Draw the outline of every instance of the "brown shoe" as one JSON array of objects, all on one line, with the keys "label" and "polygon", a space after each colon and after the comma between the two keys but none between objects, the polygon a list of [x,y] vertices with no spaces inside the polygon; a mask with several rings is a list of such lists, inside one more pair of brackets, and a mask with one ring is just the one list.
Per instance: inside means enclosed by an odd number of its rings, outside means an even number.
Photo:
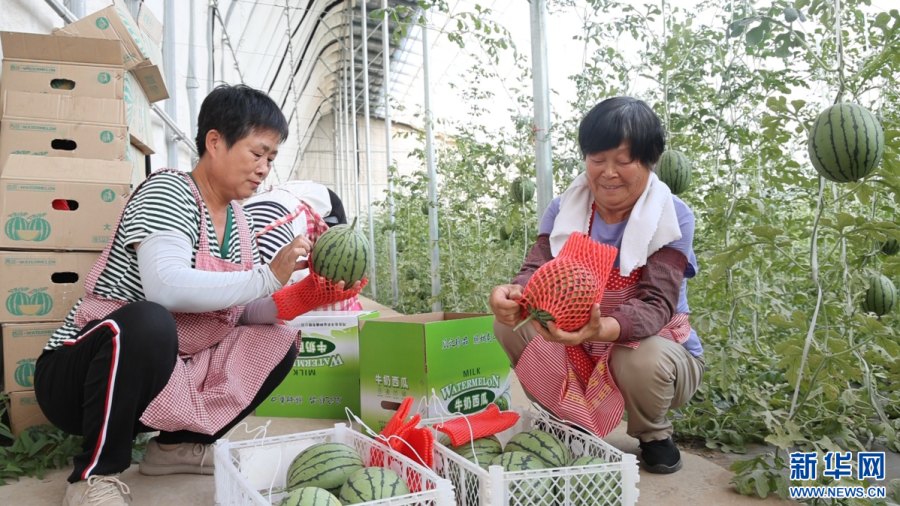
[{"label": "brown shoe", "polygon": [[118,475],[102,476],[88,476],[88,480],[70,483],[67,487],[62,506],[91,505],[122,506],[130,504],[132,500],[129,487],[118,479]]},{"label": "brown shoe", "polygon": [[214,471],[214,463],[211,445],[206,445],[195,443],[183,443],[171,449],[163,449],[155,437],[148,442],[146,452],[143,460],[139,465],[139,472],[145,475],[156,476],[174,474],[191,474],[212,475]]}]

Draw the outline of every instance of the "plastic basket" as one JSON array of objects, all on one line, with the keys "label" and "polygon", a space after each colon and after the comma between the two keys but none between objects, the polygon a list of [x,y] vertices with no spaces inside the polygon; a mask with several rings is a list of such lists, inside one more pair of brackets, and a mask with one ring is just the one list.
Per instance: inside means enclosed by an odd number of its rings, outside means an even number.
[{"label": "plastic basket", "polygon": [[362,503],[368,505],[409,505],[450,506],[454,504],[454,495],[450,481],[437,476],[434,472],[372,439],[348,427],[342,423],[337,423],[334,428],[282,436],[236,442],[225,440],[218,441],[214,449],[215,469],[215,504],[220,505],[277,505],[286,494],[285,485],[287,468],[295,457],[304,449],[314,444],[324,442],[337,442],[346,444],[356,449],[366,465],[377,465],[390,468],[406,479],[411,489],[420,491],[405,495]]},{"label": "plastic basket", "polygon": [[[570,448],[573,458],[592,456],[601,458],[607,463],[575,467],[567,467],[528,471],[506,472],[499,466],[491,466],[486,470],[466,459],[438,441],[435,444],[435,472],[453,482],[457,506],[589,506],[618,505],[631,506],[637,503],[639,475],[636,456],[622,452],[595,436],[584,433],[554,419],[548,413],[536,407],[522,415],[516,426],[496,435],[504,445],[516,433],[532,429],[544,430],[557,436]],[[439,423],[436,419],[429,423]]]}]

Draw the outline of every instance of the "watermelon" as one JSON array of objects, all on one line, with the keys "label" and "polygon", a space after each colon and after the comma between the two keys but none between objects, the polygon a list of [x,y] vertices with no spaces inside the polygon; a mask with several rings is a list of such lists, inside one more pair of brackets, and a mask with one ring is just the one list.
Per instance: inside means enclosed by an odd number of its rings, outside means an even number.
[{"label": "watermelon", "polygon": [[[599,300],[598,294],[602,294],[602,288],[591,270],[580,262],[558,257],[551,262],[546,263],[537,270],[526,287],[525,306],[528,316],[514,328],[515,331],[532,319],[537,319],[545,329],[549,321],[554,321],[560,329],[571,332],[583,327],[589,320],[591,306]],[[548,307],[542,307],[546,301]],[[549,307],[554,304],[559,307]]]},{"label": "watermelon", "polygon": [[288,469],[285,487],[289,490],[306,487],[319,487],[325,489],[333,494],[337,493],[351,474],[363,468],[364,465],[358,453],[350,446],[340,443],[318,443],[307,448],[295,457]]},{"label": "watermelon", "polygon": [[840,103],[827,108],[818,116],[809,132],[808,151],[812,164],[822,177],[831,181],[840,183],[856,181],[870,174],[880,162],[884,151],[884,133],[881,125],[872,113],[858,105],[849,103]]},{"label": "watermelon", "polygon": [[668,186],[673,194],[680,194],[689,188],[692,179],[691,170],[691,164],[688,158],[682,152],[671,150],[667,150],[661,156],[656,167],[658,178]]},{"label": "watermelon", "polygon": [[499,455],[503,452],[502,446],[499,440],[496,436],[491,435],[486,437],[480,438],[468,443],[452,448],[453,451],[470,461],[477,464],[486,469],[493,458]]},{"label": "watermelon", "polygon": [[799,18],[800,14],[798,10],[792,7],[788,7],[783,10],[783,14],[784,18],[787,23],[791,23],[795,21]]},{"label": "watermelon", "polygon": [[292,491],[282,499],[278,506],[341,506],[341,502],[332,494],[324,489],[316,487],[303,487]]},{"label": "watermelon", "polygon": [[519,176],[514,179],[510,185],[510,198],[513,202],[524,203],[531,201],[534,196],[536,188],[535,183],[529,178],[523,176]]},{"label": "watermelon", "polygon": [[406,483],[396,472],[390,469],[379,467],[369,467],[358,470],[351,475],[341,489],[339,497],[341,502],[345,505],[354,504],[405,495],[410,493]]},{"label": "watermelon", "polygon": [[[573,475],[569,476],[570,486],[569,505],[574,506],[594,506],[598,504],[621,504],[621,487],[618,481],[620,472],[593,472],[591,473]],[[569,467],[585,466],[606,463],[602,458],[587,455],[575,459]]]},{"label": "watermelon", "polygon": [[[506,485],[510,493],[509,504],[531,504],[536,500],[550,500],[547,504],[556,504],[551,498],[553,491],[553,481],[549,478],[538,478],[530,477],[524,479],[508,480]],[[537,457],[529,453],[518,451],[508,451],[496,456],[489,465],[498,465],[508,472],[535,470],[541,470],[546,468]],[[506,504],[502,501],[497,501],[501,504]]]},{"label": "watermelon", "polygon": [[890,239],[882,244],[881,251],[886,255],[891,256],[897,254],[900,250],[900,242],[896,239]]},{"label": "watermelon", "polygon": [[894,307],[897,297],[897,291],[894,285],[890,279],[883,275],[874,276],[870,281],[869,287],[866,292],[863,304],[863,309],[867,312],[874,313],[880,317],[890,312]]},{"label": "watermelon", "polygon": [[349,286],[365,277],[368,263],[369,247],[367,238],[356,229],[356,218],[351,224],[333,226],[320,236],[313,247],[311,255],[312,262],[311,267],[312,271],[334,282],[343,281]]},{"label": "watermelon", "polygon": [[540,460],[544,467],[551,468],[563,467],[570,461],[570,451],[563,441],[551,433],[536,429],[519,433],[513,436],[507,443],[504,452],[521,451],[534,455]]}]

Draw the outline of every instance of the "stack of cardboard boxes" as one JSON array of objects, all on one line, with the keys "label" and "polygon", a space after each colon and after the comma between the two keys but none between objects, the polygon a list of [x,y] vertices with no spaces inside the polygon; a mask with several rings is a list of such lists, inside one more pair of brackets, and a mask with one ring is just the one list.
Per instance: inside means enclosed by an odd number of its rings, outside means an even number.
[{"label": "stack of cardboard boxes", "polygon": [[[0,277],[0,337],[3,354],[3,391],[10,395],[9,424],[13,434],[45,421],[33,396],[34,363],[49,338],[83,292],[84,280],[112,233],[134,181],[145,178],[146,156],[153,152],[148,93],[153,92],[157,100],[167,96],[157,65],[148,58],[130,67],[140,72],[126,72],[124,55],[137,44],[131,34],[137,34],[143,48],[153,46],[118,0],[114,5],[50,35],[0,32],[3,59],[0,77]],[[99,35],[82,26],[89,24],[101,32],[117,26],[116,37]],[[146,26],[154,26],[152,17],[145,13]]]}]

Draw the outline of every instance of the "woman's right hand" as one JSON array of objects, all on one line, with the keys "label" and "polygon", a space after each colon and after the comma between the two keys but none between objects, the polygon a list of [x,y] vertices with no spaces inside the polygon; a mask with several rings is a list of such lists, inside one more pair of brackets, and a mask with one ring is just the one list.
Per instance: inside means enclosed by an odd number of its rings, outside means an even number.
[{"label": "woman's right hand", "polygon": [[512,327],[516,325],[521,319],[521,307],[518,301],[523,297],[523,290],[521,286],[516,284],[497,285],[492,291],[489,298],[489,305],[497,321],[502,324]]},{"label": "woman's right hand", "polygon": [[308,266],[304,258],[308,256],[312,246],[310,241],[306,236],[300,235],[278,251],[269,264],[269,267],[283,287],[289,280],[294,271],[303,269]]}]

